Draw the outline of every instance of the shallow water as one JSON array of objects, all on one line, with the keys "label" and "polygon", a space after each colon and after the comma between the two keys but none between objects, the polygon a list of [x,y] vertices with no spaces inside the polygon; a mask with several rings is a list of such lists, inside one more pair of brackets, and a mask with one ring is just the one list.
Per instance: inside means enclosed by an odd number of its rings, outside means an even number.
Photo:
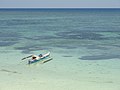
[{"label": "shallow water", "polygon": [[[80,89],[85,90],[120,90],[120,78],[119,80],[120,70],[119,62],[120,56],[119,57],[120,49],[120,9],[60,9],[37,9],[25,10],[19,9],[21,10],[13,9],[15,10],[0,9],[0,57],[1,55],[0,64],[0,90],[12,90],[16,89],[25,90],[36,90],[40,89],[49,90],[76,90]],[[27,61],[20,61],[24,57],[33,54],[39,55],[41,53],[45,53],[50,50],[51,54],[52,60],[43,64],[41,62],[31,65],[27,65]]]}]

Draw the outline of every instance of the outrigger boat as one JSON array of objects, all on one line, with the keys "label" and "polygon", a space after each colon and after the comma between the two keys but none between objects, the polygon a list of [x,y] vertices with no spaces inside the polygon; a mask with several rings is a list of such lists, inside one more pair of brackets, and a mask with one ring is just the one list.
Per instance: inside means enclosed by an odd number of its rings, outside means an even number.
[{"label": "outrigger boat", "polygon": [[[47,62],[53,59],[48,57],[50,57],[50,52],[49,52],[43,55],[39,54],[41,55],[37,56],[35,55],[37,58],[33,60],[33,59],[28,60],[28,64],[32,64],[40,61],[43,61],[43,63]],[[30,55],[30,56],[23,58],[22,60],[32,57],[34,57],[34,55]],[[46,61],[46,59],[47,59],[47,60]]]},{"label": "outrigger boat", "polygon": [[35,63],[39,61],[43,60],[50,56],[50,52],[49,52],[45,54],[40,57],[38,55],[39,58],[35,60],[29,60],[28,63],[29,64]]}]

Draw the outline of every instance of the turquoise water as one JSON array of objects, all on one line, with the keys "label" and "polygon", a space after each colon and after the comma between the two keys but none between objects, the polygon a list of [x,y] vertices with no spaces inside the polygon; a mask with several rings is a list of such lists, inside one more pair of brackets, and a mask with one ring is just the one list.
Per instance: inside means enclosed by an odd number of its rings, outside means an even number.
[{"label": "turquoise water", "polygon": [[[0,81],[0,90],[10,90],[21,88],[20,90],[37,90],[37,88],[48,90],[58,90],[64,88],[61,90],[78,90],[76,89],[88,90],[88,88],[91,90],[120,90],[120,78],[119,80],[120,70],[119,61],[120,57],[119,52],[120,54],[120,9],[0,9],[0,53],[1,57],[0,62],[0,77],[2,78]],[[48,62],[44,64],[38,63],[34,65],[28,66],[26,61],[21,61],[21,58],[33,54],[47,53],[45,52],[50,51],[53,58],[53,60]],[[9,86],[15,86],[10,89]],[[8,87],[4,86],[8,83]],[[101,87],[102,89],[98,88]]]}]

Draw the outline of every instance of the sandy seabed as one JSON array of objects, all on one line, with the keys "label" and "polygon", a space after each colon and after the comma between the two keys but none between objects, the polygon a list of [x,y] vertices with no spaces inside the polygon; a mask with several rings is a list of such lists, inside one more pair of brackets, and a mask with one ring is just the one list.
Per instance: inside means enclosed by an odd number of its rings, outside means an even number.
[{"label": "sandy seabed", "polygon": [[[70,56],[66,56],[62,54],[53,53],[53,51],[51,54],[53,58],[54,59],[44,64],[39,62],[35,64],[31,65],[27,65],[27,61],[21,61],[20,59],[26,55],[22,54],[18,51],[13,51],[12,53],[8,53],[6,58],[5,53],[1,54],[1,56],[5,62],[4,63],[1,59],[0,72],[0,90],[119,90],[120,88],[120,77],[119,79],[120,72],[120,68],[119,63],[120,63],[118,59],[105,60],[91,61],[77,59],[74,55],[74,57]],[[7,56],[12,56],[10,57]]]}]

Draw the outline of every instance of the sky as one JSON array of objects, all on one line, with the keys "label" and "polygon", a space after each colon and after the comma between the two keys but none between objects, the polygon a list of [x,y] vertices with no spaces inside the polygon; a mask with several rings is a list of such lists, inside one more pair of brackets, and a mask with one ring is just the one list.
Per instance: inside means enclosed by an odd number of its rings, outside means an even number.
[{"label": "sky", "polygon": [[120,0],[0,0],[0,8],[120,8]]}]

